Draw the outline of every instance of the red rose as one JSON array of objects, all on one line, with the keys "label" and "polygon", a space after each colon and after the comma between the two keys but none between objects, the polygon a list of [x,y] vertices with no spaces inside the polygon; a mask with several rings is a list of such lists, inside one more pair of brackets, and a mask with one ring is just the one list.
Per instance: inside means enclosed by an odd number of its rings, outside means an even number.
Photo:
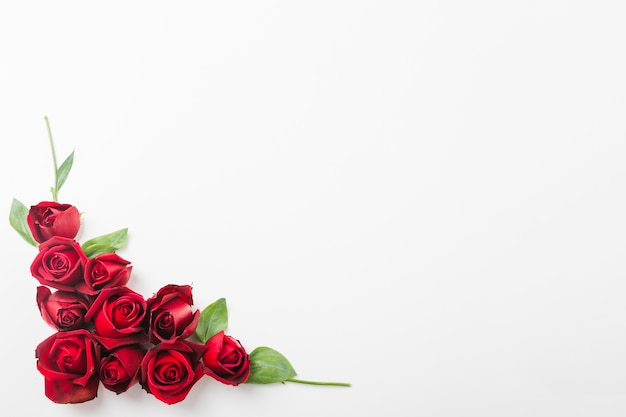
[{"label": "red rose", "polygon": [[132,268],[129,261],[125,260],[115,253],[105,253],[88,260],[84,268],[84,280],[77,285],[76,290],[89,295],[94,295],[103,289],[112,287],[123,286],[127,284],[129,280]]},{"label": "red rose", "polygon": [[108,350],[124,345],[146,342],[145,326],[147,318],[146,302],[143,296],[127,287],[115,287],[103,289],[93,302],[84,319],[92,322],[94,326],[95,338]]},{"label": "red rose", "polygon": [[147,300],[148,309],[150,312],[150,323],[149,330],[151,343],[156,344],[162,342],[172,342],[184,339],[191,335],[195,330],[197,326],[200,314],[197,308],[194,313],[192,309],[193,302],[191,286],[167,285],[159,290],[156,295]]},{"label": "red rose", "polygon": [[164,403],[173,404],[184,400],[193,386],[203,375],[203,367],[200,359],[205,349],[203,345],[186,341],[179,341],[171,343],[162,343],[155,346],[146,353],[141,365],[141,379],[143,388]]},{"label": "red rose", "polygon": [[98,370],[100,355],[100,347],[87,330],[83,329],[65,332],[57,332],[39,344],[36,349],[37,367],[40,373],[45,377],[45,395],[54,402],[62,404],[86,402],[96,397],[99,383]]},{"label": "red rose", "polygon": [[39,252],[35,259],[31,265],[31,274],[43,285],[66,291],[74,291],[74,286],[83,279],[83,266],[87,262],[87,258],[78,243],[72,239],[63,237],[53,237],[39,245]]},{"label": "red rose", "polygon": [[204,364],[207,369],[206,373],[221,382],[227,384],[235,386],[246,381],[250,373],[250,362],[248,354],[238,340],[224,334],[225,332],[221,331],[208,339],[206,344],[207,349],[203,355],[203,360]]},{"label": "red rose", "polygon": [[100,380],[105,388],[118,394],[125,392],[133,385],[138,382],[140,365],[145,353],[144,349],[139,345],[127,346],[116,349],[102,358],[100,369]]},{"label": "red rose", "polygon": [[40,285],[37,289],[37,302],[41,315],[45,322],[57,330],[62,331],[74,330],[85,327],[85,315],[89,307],[88,301],[82,296],[74,292],[58,291],[52,293],[49,288]]},{"label": "red rose", "polygon": [[30,208],[27,217],[27,222],[34,238],[38,243],[42,243],[51,238],[57,236],[72,239],[77,235],[80,227],[80,214],[77,208],[71,205],[44,201]]}]

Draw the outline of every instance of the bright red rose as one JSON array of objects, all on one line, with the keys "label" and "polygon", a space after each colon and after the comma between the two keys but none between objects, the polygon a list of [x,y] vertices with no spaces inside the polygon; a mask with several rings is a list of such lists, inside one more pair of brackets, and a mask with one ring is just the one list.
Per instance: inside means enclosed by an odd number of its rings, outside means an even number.
[{"label": "bright red rose", "polygon": [[37,304],[42,317],[47,324],[59,331],[64,331],[80,329],[86,327],[85,315],[89,307],[89,303],[84,297],[77,293],[73,292],[59,291],[51,292],[50,289],[44,286],[37,287]]},{"label": "bright red rose", "polygon": [[147,308],[145,299],[139,294],[127,287],[106,288],[99,293],[86,314],[85,319],[92,322],[96,339],[106,348],[110,350],[123,345],[142,343],[146,341]]},{"label": "bright red rose", "polygon": [[27,216],[27,222],[34,238],[38,243],[42,243],[51,238],[56,236],[74,239],[79,231],[80,225],[80,214],[77,208],[68,204],[60,204],[56,202],[51,202],[45,201],[31,207]]},{"label": "bright red rose", "polygon": [[224,334],[225,332],[221,331],[208,339],[205,345],[207,349],[203,355],[203,361],[206,368],[206,374],[225,384],[237,386],[241,383],[245,383],[250,373],[250,362],[248,354],[238,340]]},{"label": "bright red rose", "polygon": [[164,403],[173,404],[184,400],[193,386],[203,375],[203,367],[200,360],[205,349],[204,345],[183,340],[171,343],[163,343],[156,345],[147,352],[141,364],[141,381],[143,388]]},{"label": "bright red rose", "polygon": [[173,342],[184,339],[191,335],[195,330],[197,326],[200,314],[198,308],[194,311],[192,308],[193,303],[191,286],[186,285],[168,285],[163,287],[152,297],[147,300],[148,309],[150,312],[150,321],[149,332],[150,342],[154,344],[162,342]]},{"label": "bright red rose", "polygon": [[66,291],[73,291],[76,284],[83,280],[83,268],[87,258],[78,243],[72,239],[61,237],[53,237],[39,245],[39,252],[35,259],[31,265],[31,273],[42,285]]},{"label": "bright red rose", "polygon": [[99,384],[98,370],[100,358],[100,347],[87,330],[81,329],[67,332],[57,332],[39,344],[36,349],[37,368],[44,377],[45,381],[45,395],[54,402],[61,404],[86,402],[96,397]]},{"label": "bright red rose", "polygon": [[119,348],[112,351],[102,358],[100,368],[100,380],[105,388],[118,394],[125,392],[133,385],[138,382],[140,365],[146,351],[139,345],[132,345]]},{"label": "bright red rose", "polygon": [[88,260],[84,268],[84,280],[76,285],[76,290],[89,295],[94,295],[103,289],[112,287],[123,286],[127,284],[130,278],[132,267],[129,261],[125,260],[115,253],[105,253]]}]

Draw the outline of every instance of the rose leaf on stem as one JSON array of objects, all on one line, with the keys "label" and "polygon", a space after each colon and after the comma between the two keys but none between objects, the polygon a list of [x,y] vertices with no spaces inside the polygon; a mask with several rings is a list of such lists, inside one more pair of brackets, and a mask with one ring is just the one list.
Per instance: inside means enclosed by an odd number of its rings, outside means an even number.
[{"label": "rose leaf on stem", "polygon": [[128,229],[124,228],[114,232],[96,237],[86,241],[82,245],[83,251],[87,257],[91,259],[100,254],[105,253],[112,253],[123,247],[127,242],[127,237]]},{"label": "rose leaf on stem", "polygon": [[22,237],[26,242],[36,247],[39,245],[34,239],[31,232],[27,222],[28,209],[23,203],[13,197],[10,213],[9,220],[10,224]]},{"label": "rose leaf on stem", "polygon": [[248,378],[247,383],[265,384],[283,382],[296,376],[296,372],[286,357],[274,349],[267,347],[258,347],[250,353],[250,374]]},{"label": "rose leaf on stem", "polygon": [[228,312],[225,298],[220,298],[205,308],[201,313],[195,333],[199,340],[204,343],[220,331],[225,331],[228,326]]}]

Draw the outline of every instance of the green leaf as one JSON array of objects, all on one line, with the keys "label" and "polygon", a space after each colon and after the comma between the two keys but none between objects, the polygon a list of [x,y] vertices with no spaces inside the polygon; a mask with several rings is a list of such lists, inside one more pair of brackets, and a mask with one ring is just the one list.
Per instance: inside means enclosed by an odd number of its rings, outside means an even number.
[{"label": "green leaf", "polygon": [[31,232],[27,222],[27,217],[29,210],[26,206],[17,199],[13,198],[10,213],[9,220],[10,224],[21,236],[26,242],[36,247],[39,245],[34,239]]},{"label": "green leaf", "polygon": [[124,228],[111,233],[93,238],[83,243],[82,246],[83,251],[88,258],[93,258],[98,255],[104,253],[112,253],[123,247],[127,241],[127,235],[128,229]]},{"label": "green leaf", "polygon": [[58,169],[56,174],[56,191],[58,192],[62,186],[65,182],[71,170],[73,164],[74,150],[65,160]]},{"label": "green leaf", "polygon": [[197,327],[196,328],[195,333],[202,343],[204,343],[214,335],[223,330],[226,330],[228,325],[228,312],[225,298],[220,298],[208,306],[201,312]]},{"label": "green leaf", "polygon": [[271,348],[267,347],[258,347],[250,353],[250,374],[246,382],[249,383],[266,384],[279,382],[283,382],[295,376],[296,372],[288,360],[282,354]]}]

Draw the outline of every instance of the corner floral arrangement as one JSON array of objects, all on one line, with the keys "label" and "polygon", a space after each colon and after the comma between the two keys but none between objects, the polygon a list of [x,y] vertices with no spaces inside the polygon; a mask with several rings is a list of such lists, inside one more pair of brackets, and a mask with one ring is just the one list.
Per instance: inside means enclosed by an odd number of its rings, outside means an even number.
[{"label": "corner floral arrangement", "polygon": [[317,385],[351,386],[341,382],[320,382],[295,379],[296,372],[286,357],[274,349],[262,346],[248,352],[239,339],[227,334],[228,316],[226,300],[221,297],[202,310],[194,308],[191,285],[168,284],[147,298],[128,287],[134,265],[116,252],[127,244],[127,228],[81,242],[76,240],[81,224],[81,214],[75,205],[59,203],[58,194],[73,166],[74,151],[58,166],[49,121],[45,117],[54,167],[55,180],[50,201],[41,201],[28,207],[17,199],[13,198],[9,218],[10,224],[26,242],[38,249],[30,268],[31,275],[39,282],[36,292],[36,302],[42,318],[55,332],[35,348],[36,366],[44,378],[44,393],[52,402],[63,404],[83,403],[96,398],[100,386],[120,395],[136,384],[162,402],[173,405],[184,400],[196,382],[207,376],[227,385],[284,383],[289,382]]}]

